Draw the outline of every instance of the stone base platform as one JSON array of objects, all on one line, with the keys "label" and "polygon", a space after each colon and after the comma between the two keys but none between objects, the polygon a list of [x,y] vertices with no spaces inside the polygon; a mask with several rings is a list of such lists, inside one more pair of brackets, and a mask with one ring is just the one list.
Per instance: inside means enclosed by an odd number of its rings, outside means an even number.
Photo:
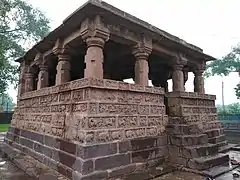
[{"label": "stone base platform", "polygon": [[[25,171],[29,168],[25,165],[20,163],[27,159],[31,163],[44,168],[43,169],[51,168],[53,172],[60,173],[64,178],[80,180],[81,179],[117,179],[115,178],[124,179],[140,179],[142,180],[156,177],[169,172],[173,171],[173,168],[167,164],[164,149],[166,149],[167,141],[166,137],[149,137],[112,143],[108,143],[93,145],[86,145],[78,144],[51,136],[39,134],[38,133],[12,127],[10,127],[1,148],[7,156],[23,170]],[[21,160],[19,164],[19,156]],[[33,170],[38,172],[40,170]]]},{"label": "stone base platform", "polygon": [[140,180],[150,179],[172,172],[177,169],[170,166],[164,165],[156,167],[156,163],[152,162],[147,164],[139,163],[125,167],[127,168],[122,168],[114,169],[111,171],[106,172],[104,171],[100,171],[96,172],[90,176],[83,176],[79,173],[75,171],[72,171],[72,178],[64,176],[61,174],[45,165],[34,158],[3,142],[0,142],[0,152],[16,165],[19,169],[23,170],[26,174],[32,177],[36,178],[40,180],[67,180],[71,179],[76,180],[111,179],[113,180],[117,178],[112,177],[113,173],[115,175],[126,173],[125,175],[119,178],[119,180],[123,179],[126,180],[137,180],[142,179]]},{"label": "stone base platform", "polygon": [[3,142],[0,142],[0,150],[2,155],[5,156],[11,161],[20,169],[24,171],[25,173],[31,177],[36,178],[40,180],[68,180],[68,178],[67,178],[56,171],[52,169],[41,163],[32,157],[25,154],[18,150]]}]

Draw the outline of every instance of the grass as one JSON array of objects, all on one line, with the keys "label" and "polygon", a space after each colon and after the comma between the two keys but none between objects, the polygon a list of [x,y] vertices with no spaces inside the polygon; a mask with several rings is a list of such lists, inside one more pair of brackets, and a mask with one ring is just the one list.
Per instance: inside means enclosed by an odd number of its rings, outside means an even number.
[{"label": "grass", "polygon": [[0,124],[0,132],[7,132],[8,130],[8,128],[10,124]]}]

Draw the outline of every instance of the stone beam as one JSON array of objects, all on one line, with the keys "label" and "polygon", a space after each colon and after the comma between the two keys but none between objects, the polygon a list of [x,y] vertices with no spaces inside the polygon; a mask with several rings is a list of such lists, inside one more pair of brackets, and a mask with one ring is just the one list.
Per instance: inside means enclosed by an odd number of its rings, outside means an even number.
[{"label": "stone beam", "polygon": [[79,27],[79,29],[74,32],[73,32],[63,40],[63,45],[65,46],[66,45],[70,45],[72,42],[77,41],[78,41],[80,44],[82,40],[81,35],[81,30]]},{"label": "stone beam", "polygon": [[167,56],[176,57],[177,55],[177,53],[166,48],[157,43],[153,43],[152,46],[153,51],[158,53],[161,54],[166,54]]}]

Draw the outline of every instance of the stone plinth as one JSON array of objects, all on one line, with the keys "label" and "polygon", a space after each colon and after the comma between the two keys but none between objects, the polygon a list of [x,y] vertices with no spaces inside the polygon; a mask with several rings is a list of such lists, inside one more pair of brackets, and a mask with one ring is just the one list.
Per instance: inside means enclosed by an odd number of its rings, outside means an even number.
[{"label": "stone plinth", "polygon": [[168,155],[167,150],[167,136],[165,131],[165,127],[168,122],[168,118],[165,113],[164,98],[164,90],[160,88],[149,87],[108,80],[102,80],[89,78],[74,81],[57,86],[46,88],[40,90],[24,93],[19,101],[15,112],[13,116],[11,127],[7,135],[6,142],[10,145],[26,153],[71,179],[74,177],[87,177],[95,179],[120,177],[132,173],[137,169],[141,168],[146,168],[146,164],[162,164]]},{"label": "stone plinth", "polygon": [[219,154],[220,149],[227,144],[220,121],[218,121],[216,109],[215,104],[215,96],[211,95],[195,93],[183,92],[173,92],[168,94],[168,112],[169,117],[168,132],[170,141],[169,150],[170,156],[170,160],[172,163],[179,164],[191,169],[196,169],[201,170],[210,168],[217,165],[222,164],[228,161],[228,156],[224,154]]}]

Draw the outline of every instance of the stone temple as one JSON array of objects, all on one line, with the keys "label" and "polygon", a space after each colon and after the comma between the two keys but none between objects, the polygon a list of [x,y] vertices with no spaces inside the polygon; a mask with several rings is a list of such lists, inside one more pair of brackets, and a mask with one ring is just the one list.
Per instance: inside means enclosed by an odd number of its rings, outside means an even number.
[{"label": "stone temple", "polygon": [[[200,173],[209,168],[220,165],[229,161],[229,156],[221,152],[228,146],[221,124],[218,120],[215,105],[215,96],[205,94],[203,73],[206,67],[206,62],[216,59],[202,52],[203,50],[180,39],[106,3],[98,0],[90,0],[63,21],[61,25],[33,47],[22,57],[17,60],[20,64],[20,74],[17,107],[4,143],[5,154],[8,154],[14,150],[31,157],[67,178],[72,179],[146,179],[155,177],[175,168]],[[185,86],[189,72],[194,72],[194,92],[185,92]],[[168,82],[171,78],[173,86],[172,92],[168,92]],[[133,78],[135,84],[130,84],[122,80]],[[148,86],[151,79],[153,86]]]}]

